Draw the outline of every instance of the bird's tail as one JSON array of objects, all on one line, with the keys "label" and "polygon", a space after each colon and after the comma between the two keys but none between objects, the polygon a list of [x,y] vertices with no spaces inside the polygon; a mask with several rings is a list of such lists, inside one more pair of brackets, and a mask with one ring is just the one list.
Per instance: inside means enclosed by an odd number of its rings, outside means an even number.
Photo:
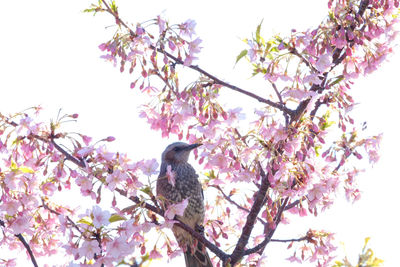
[{"label": "bird's tail", "polygon": [[204,245],[199,242],[196,243],[198,243],[193,254],[192,250],[195,249],[188,246],[186,252],[184,253],[185,259],[186,267],[213,267],[211,260]]}]

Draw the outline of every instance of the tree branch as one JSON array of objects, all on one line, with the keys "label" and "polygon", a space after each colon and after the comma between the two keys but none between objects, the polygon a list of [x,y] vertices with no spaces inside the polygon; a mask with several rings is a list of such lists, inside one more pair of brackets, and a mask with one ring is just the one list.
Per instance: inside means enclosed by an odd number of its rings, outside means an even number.
[{"label": "tree branch", "polygon": [[[59,216],[60,215],[62,214],[50,208],[45,202],[43,198],[41,199],[42,201],[42,207],[49,211],[50,212],[55,214]],[[81,234],[83,234],[83,233],[75,223],[69,216],[65,216],[68,222]]]},{"label": "tree branch", "polygon": [[259,165],[260,173],[262,178],[260,187],[254,199],[253,205],[248,215],[240,237],[233,252],[232,253],[230,259],[230,263],[234,266],[244,254],[244,249],[247,244],[254,226],[255,222],[262,207],[266,193],[270,185],[269,183],[267,174],[265,173],[260,164]]},{"label": "tree branch", "polygon": [[[193,229],[192,228],[175,217],[174,220],[178,222],[174,224],[176,225],[188,232],[199,241],[202,243],[221,259],[224,261],[228,258],[228,254],[227,254],[220,249],[215,245],[208,240],[204,236]],[[164,217],[164,211],[139,199],[140,198],[132,196],[128,198],[134,202],[149,210],[150,210],[159,215]],[[116,188],[115,191],[116,191],[123,196],[127,197],[127,193],[123,190]]]},{"label": "tree branch", "polygon": [[[301,116],[309,103],[311,99],[309,98],[307,99],[302,101],[298,106],[291,117],[291,122],[298,120]],[[332,61],[334,65],[331,69],[331,70],[336,66],[340,64],[346,57],[346,53],[344,53],[343,54],[344,48],[339,49],[335,48],[333,52]],[[360,16],[363,16],[364,13],[369,4],[369,0],[361,0],[358,12],[356,13]],[[318,92],[321,93],[324,87],[316,84],[313,84],[310,89],[310,91]],[[324,77],[321,83],[323,86],[326,82],[328,73],[327,71],[325,74],[324,72]],[[354,30],[356,26],[354,24],[349,27],[353,30]],[[351,42],[351,46],[355,45]]]},{"label": "tree branch", "polygon": [[305,236],[300,238],[294,239],[287,239],[283,240],[279,239],[271,239],[270,242],[279,242],[283,243],[288,242],[300,242],[308,239],[308,236]]},{"label": "tree branch", "polygon": [[[32,263],[35,267],[38,267],[38,265],[34,255],[29,245],[26,241],[22,234],[16,234],[13,236],[17,237],[24,246],[26,249],[31,259]],[[0,220],[0,226],[5,227],[5,225],[4,221]]]},{"label": "tree branch", "polygon": [[38,265],[31,249],[29,245],[26,241],[22,235],[23,234],[19,234],[15,235],[22,243],[26,249],[31,259],[32,263],[35,267],[38,267]]},{"label": "tree branch", "polygon": [[[229,196],[224,193],[220,186],[216,185],[209,185],[212,187],[216,188],[224,197],[227,201],[235,206],[239,209],[244,211],[248,213],[250,212],[250,210],[240,205],[236,202]],[[266,225],[269,224],[262,219],[258,217],[256,218],[264,225]]]},{"label": "tree branch", "polygon": [[[230,83],[225,82],[196,65],[189,65],[188,68],[192,69],[205,76],[211,79],[216,84],[218,84],[230,89],[248,96],[259,101],[259,102],[264,103],[280,110],[286,114],[290,115],[294,114],[294,111],[288,108],[284,105],[276,103],[272,101],[259,96],[255,94],[245,90],[237,86],[229,84]],[[119,18],[119,15],[114,12],[113,11],[106,2],[105,0],[101,0],[106,7],[106,11],[114,17],[118,23],[128,30],[131,36],[136,37],[137,36],[130,27]],[[175,64],[183,65],[184,61],[174,56],[163,49],[150,45],[149,48],[160,53],[162,53],[175,62]]]},{"label": "tree branch", "polygon": [[[248,249],[242,254],[247,255],[258,252],[259,250],[263,251],[264,250],[266,245],[270,242],[273,235],[274,234],[277,227],[281,220],[281,218],[283,211],[284,211],[288,201],[289,201],[289,197],[287,197],[279,209],[276,216],[275,217],[275,228],[271,230],[270,231],[266,237],[261,243],[254,247],[250,249]],[[262,253],[263,252],[259,253],[262,254]]]}]

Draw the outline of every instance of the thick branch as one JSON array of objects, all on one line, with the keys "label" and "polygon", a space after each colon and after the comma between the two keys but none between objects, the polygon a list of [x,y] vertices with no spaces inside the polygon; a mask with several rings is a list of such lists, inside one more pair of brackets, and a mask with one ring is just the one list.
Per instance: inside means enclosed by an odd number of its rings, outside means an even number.
[{"label": "thick branch", "polygon": [[244,255],[248,255],[260,251],[264,250],[265,246],[270,242],[273,235],[274,234],[277,227],[281,220],[281,218],[283,211],[284,211],[288,201],[289,201],[289,198],[286,198],[281,206],[278,211],[275,217],[275,228],[271,230],[270,231],[264,240],[264,241],[259,244],[253,248],[251,249],[246,250],[244,253]]},{"label": "thick branch", "polygon": [[259,166],[260,172],[262,179],[260,188],[256,195],[254,200],[253,205],[248,215],[240,237],[233,252],[232,253],[230,259],[231,264],[234,265],[237,263],[244,254],[244,249],[247,244],[259,213],[262,207],[265,197],[267,191],[269,187],[269,183],[267,175],[264,171],[261,166]]}]

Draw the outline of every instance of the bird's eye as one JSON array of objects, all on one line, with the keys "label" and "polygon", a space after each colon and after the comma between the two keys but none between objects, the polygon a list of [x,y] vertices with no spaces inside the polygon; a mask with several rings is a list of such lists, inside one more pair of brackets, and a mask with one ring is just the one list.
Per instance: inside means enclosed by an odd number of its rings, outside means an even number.
[{"label": "bird's eye", "polygon": [[175,147],[174,150],[176,152],[180,150],[179,147]]}]

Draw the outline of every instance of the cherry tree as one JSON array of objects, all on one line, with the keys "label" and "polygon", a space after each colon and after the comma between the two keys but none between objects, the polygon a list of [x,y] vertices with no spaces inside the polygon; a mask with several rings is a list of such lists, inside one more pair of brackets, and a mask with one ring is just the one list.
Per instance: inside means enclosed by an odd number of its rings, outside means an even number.
[{"label": "cherry tree", "polygon": [[[114,17],[117,29],[112,39],[99,45],[105,59],[132,75],[131,88],[147,96],[148,102],[141,105],[141,115],[154,131],[159,131],[163,138],[176,137],[190,143],[203,143],[195,152],[195,158],[201,168],[203,187],[206,194],[206,216],[203,235],[181,222],[175,215],[182,213],[185,205],[180,202],[164,211],[153,191],[160,163],[155,159],[145,159],[135,162],[125,153],[110,151],[106,145],[116,139],[111,136],[95,142],[86,134],[64,131],[65,122],[78,119],[78,114],[60,114],[49,125],[38,120],[39,107],[8,116],[0,114],[0,152],[3,160],[0,166],[1,201],[0,206],[1,248],[25,250],[34,266],[38,266],[35,258],[66,253],[64,265],[105,266],[142,264],[155,259],[181,256],[181,250],[169,230],[174,224],[187,231],[210,251],[215,266],[262,266],[268,252],[264,250],[270,242],[286,242],[289,248],[284,257],[293,262],[311,262],[318,266],[326,266],[332,262],[335,248],[334,235],[322,229],[311,229],[291,239],[280,239],[274,235],[278,225],[293,223],[296,216],[316,216],[333,204],[336,192],[343,189],[350,202],[359,199],[360,193],[355,180],[358,173],[357,161],[368,161],[372,164],[379,160],[378,150],[381,136],[363,136],[362,126],[351,118],[353,80],[376,70],[392,51],[399,0],[328,0],[329,14],[320,24],[311,29],[300,31],[293,30],[288,36],[262,37],[260,23],[253,34],[245,40],[246,48],[236,56],[236,64],[247,64],[253,76],[261,76],[268,89],[267,94],[234,85],[195,64],[201,52],[201,38],[195,34],[196,21],[172,22],[162,16],[143,22],[129,22],[120,16],[115,1],[100,0],[85,11]],[[57,196],[66,192],[91,202],[88,210],[75,210],[58,201]],[[253,103],[255,108],[233,107],[222,104],[232,90]],[[1,265],[15,266],[15,259],[0,258]],[[182,82],[188,72],[197,74],[191,82]]]}]

